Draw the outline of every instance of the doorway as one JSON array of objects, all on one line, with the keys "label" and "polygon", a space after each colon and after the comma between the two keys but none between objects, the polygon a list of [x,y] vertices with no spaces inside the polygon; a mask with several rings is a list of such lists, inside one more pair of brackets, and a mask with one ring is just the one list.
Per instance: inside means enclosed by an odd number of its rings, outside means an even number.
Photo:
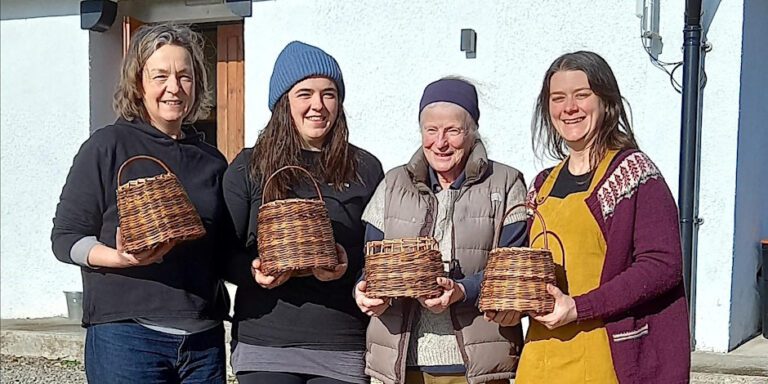
[{"label": "doorway", "polygon": [[[204,52],[208,74],[210,90],[214,104],[209,114],[197,121],[194,125],[197,130],[205,133],[205,141],[218,148],[230,163],[244,146],[244,80],[243,21],[232,22],[191,24],[191,28],[203,35],[205,41]],[[123,20],[123,53],[125,53],[133,33],[144,23],[126,15]]]}]

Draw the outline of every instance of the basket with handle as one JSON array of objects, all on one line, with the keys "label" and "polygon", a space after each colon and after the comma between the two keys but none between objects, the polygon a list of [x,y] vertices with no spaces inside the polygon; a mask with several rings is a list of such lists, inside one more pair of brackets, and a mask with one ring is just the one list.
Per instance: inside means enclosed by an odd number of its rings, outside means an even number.
[{"label": "basket with handle", "polygon": [[298,166],[285,166],[274,172],[265,182],[263,190],[266,191],[269,184],[277,174],[289,169],[293,169],[304,172],[311,180],[317,193],[318,199],[289,198],[264,203],[259,207],[257,232],[258,252],[261,262],[261,271],[267,275],[274,275],[282,272],[315,268],[335,268],[339,263],[330,218],[318,184],[308,171]]},{"label": "basket with handle", "polygon": [[497,248],[491,250],[486,266],[480,292],[479,307],[482,311],[491,310],[497,311],[512,310],[533,313],[550,313],[554,307],[554,299],[546,290],[546,284],[556,284],[555,266],[549,246],[546,225],[541,214],[534,208],[522,202],[514,206],[505,213],[498,225],[496,233],[500,233],[504,220],[515,209],[519,207],[530,208],[541,223],[544,240],[544,248],[513,247]]},{"label": "basket with handle", "polygon": [[[164,243],[202,238],[206,232],[198,213],[178,179],[163,162],[153,156],[139,155],[128,159],[120,166],[117,176],[117,204],[123,247],[126,252],[135,254],[145,251]],[[165,173],[154,176],[136,179],[120,184],[124,169],[130,164],[141,159],[153,161],[164,169]]]},{"label": "basket with handle", "polygon": [[417,237],[367,242],[365,249],[365,279],[367,283],[366,296],[376,298],[391,297],[409,297],[414,298],[439,296],[442,290],[436,281],[437,277],[446,276],[441,256],[436,240],[431,237]]}]

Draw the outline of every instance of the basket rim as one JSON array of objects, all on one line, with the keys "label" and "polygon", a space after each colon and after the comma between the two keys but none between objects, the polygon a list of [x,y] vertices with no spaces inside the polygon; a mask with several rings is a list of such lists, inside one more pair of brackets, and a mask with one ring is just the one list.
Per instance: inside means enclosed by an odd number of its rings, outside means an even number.
[{"label": "basket rim", "polygon": [[132,179],[118,186],[117,190],[120,191],[138,186],[143,183],[169,178],[177,178],[173,173],[164,173],[152,176]]},{"label": "basket rim", "polygon": [[542,248],[522,247],[497,247],[499,248],[494,248],[488,253],[491,253],[503,251],[518,251],[516,250],[523,251],[545,252],[547,253],[552,253],[551,249],[546,248]]},{"label": "basket rim", "polygon": [[298,198],[288,198],[286,199],[281,199],[270,201],[261,205],[260,208],[273,206],[280,205],[287,203],[309,203],[319,205],[325,205],[325,201],[323,200],[312,199]]},{"label": "basket rim", "polygon": [[392,244],[404,241],[405,240],[433,241],[437,242],[435,238],[431,236],[418,236],[416,237],[407,237],[392,239],[373,240],[366,242],[366,244],[381,245],[388,244]]}]

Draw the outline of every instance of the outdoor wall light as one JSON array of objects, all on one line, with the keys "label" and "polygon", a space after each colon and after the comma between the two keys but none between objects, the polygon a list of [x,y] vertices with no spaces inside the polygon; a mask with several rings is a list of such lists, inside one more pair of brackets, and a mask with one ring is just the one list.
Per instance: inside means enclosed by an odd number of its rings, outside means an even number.
[{"label": "outdoor wall light", "polygon": [[250,17],[252,14],[252,0],[225,0],[225,3],[232,13],[238,16],[243,17]]},{"label": "outdoor wall light", "polygon": [[108,30],[114,22],[117,14],[117,3],[109,0],[85,0],[80,2],[81,29],[99,32],[103,32]]},{"label": "outdoor wall light", "polygon": [[222,0],[185,0],[185,5],[189,6],[208,5],[215,4],[219,4],[223,2]]},{"label": "outdoor wall light", "polygon": [[465,52],[467,58],[476,58],[476,40],[477,36],[476,32],[472,29],[461,29],[461,36],[460,49]]}]

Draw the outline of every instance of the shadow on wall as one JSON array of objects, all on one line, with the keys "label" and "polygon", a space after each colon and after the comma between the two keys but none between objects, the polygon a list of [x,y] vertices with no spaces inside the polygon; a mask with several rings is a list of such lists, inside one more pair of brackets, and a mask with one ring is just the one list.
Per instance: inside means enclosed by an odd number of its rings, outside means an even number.
[{"label": "shadow on wall", "polygon": [[734,248],[729,348],[734,348],[760,331],[760,306],[757,276],[761,258],[760,241],[768,237],[768,202],[765,198],[765,191],[768,187],[768,181],[765,176],[765,165],[768,161],[768,132],[765,128],[765,122],[768,118],[768,111],[765,107],[765,90],[768,86],[765,65],[768,60],[768,42],[765,38],[768,34],[768,1],[745,1],[743,12],[742,46],[737,155]]},{"label": "shadow on wall", "polygon": [[79,8],[80,0],[58,0],[54,1],[46,0],[4,0],[0,2],[0,20],[10,20],[44,17],[79,15],[80,11]]}]

